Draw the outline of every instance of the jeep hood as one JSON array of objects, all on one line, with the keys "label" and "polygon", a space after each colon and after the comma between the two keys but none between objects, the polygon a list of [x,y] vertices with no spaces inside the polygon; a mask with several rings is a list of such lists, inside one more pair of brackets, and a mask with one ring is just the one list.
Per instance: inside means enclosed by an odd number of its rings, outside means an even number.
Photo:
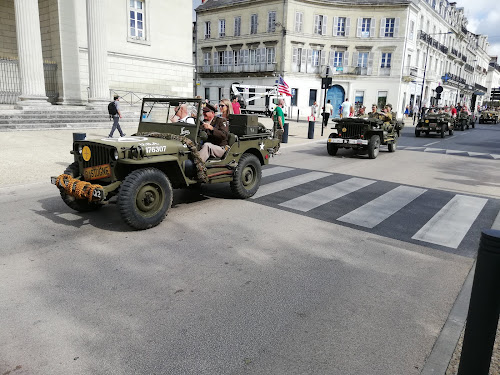
[{"label": "jeep hood", "polygon": [[120,151],[127,149],[141,147],[147,155],[155,155],[172,154],[176,153],[181,149],[186,147],[180,142],[176,140],[167,140],[162,138],[139,136],[125,136],[127,137],[113,138],[104,137],[99,139],[87,139],[86,141],[91,143],[104,145],[114,147]]}]

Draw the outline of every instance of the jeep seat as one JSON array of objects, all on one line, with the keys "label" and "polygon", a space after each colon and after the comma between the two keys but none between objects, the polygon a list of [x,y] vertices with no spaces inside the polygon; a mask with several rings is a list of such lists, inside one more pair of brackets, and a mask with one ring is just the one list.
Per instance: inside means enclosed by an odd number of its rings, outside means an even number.
[{"label": "jeep seat", "polygon": [[231,146],[237,141],[237,136],[235,134],[231,133],[229,133],[228,138],[228,145]]}]

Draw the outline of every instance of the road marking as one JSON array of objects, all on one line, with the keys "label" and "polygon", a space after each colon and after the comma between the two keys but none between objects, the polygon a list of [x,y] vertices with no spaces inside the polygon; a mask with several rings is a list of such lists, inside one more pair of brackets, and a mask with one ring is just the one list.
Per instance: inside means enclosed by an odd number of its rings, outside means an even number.
[{"label": "road marking", "polygon": [[498,159],[500,159],[500,155],[494,154],[490,154],[495,160]]},{"label": "road marking", "polygon": [[306,212],[353,192],[370,185],[377,181],[358,178],[352,178],[327,187],[287,201],[280,204],[281,206],[304,212]]},{"label": "road marking", "polygon": [[293,168],[290,168],[278,166],[279,167],[268,168],[270,169],[264,169],[262,172],[262,177],[266,177],[282,173],[287,172],[291,170],[293,170]]},{"label": "road marking", "polygon": [[424,145],[424,147],[425,147],[438,143],[442,141],[435,141],[437,142],[432,142],[428,144]]},{"label": "road marking", "polygon": [[353,211],[352,211],[338,219],[340,221],[368,228],[373,228],[397,212],[422,194],[428,190],[406,186],[400,186],[392,190],[366,204]]},{"label": "road marking", "polygon": [[500,230],[500,212],[499,212],[492,226],[492,229],[496,230]]},{"label": "road marking", "polygon": [[456,195],[411,238],[413,239],[456,249],[459,245],[483,208],[488,200],[487,199],[471,197],[462,195]]},{"label": "road marking", "polygon": [[310,172],[308,173],[293,177],[271,183],[261,186],[257,192],[252,198],[254,199],[281,191],[290,188],[323,178],[331,175],[331,174],[320,172]]}]

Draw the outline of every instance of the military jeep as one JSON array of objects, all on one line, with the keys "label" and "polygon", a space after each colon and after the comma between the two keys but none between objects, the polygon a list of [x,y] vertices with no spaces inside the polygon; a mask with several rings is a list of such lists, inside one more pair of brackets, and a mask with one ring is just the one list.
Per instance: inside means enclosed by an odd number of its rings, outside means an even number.
[{"label": "military jeep", "polygon": [[498,124],[499,112],[495,110],[483,110],[480,115],[479,122],[481,124],[485,123],[489,123]]},{"label": "military jeep", "polygon": [[435,133],[439,134],[443,139],[447,131],[450,136],[453,135],[454,125],[454,120],[449,113],[445,112],[443,108],[432,108],[430,109],[426,109],[419,120],[415,128],[415,133],[416,137],[420,137],[420,135],[423,131],[427,136],[431,133]]},{"label": "military jeep", "polygon": [[454,129],[464,131],[465,129],[469,129],[469,127],[475,128],[475,118],[474,114],[469,115],[467,112],[459,112],[455,120]]},{"label": "military jeep", "polygon": [[[239,198],[249,198],[257,192],[261,178],[261,166],[267,164],[277,149],[278,142],[266,128],[257,122],[257,115],[239,115],[234,120],[236,127],[229,126],[229,144],[223,157],[202,162],[199,152],[202,144],[207,138],[207,133],[201,129],[202,115],[202,104],[200,99],[144,98],[142,105],[142,114],[136,134],[127,137],[74,140],[72,152],[75,161],[67,167],[64,174],[51,178],[51,182],[59,188],[61,196],[66,205],[79,212],[95,211],[115,197],[123,220],[131,227],[138,230],[151,228],[162,222],[172,204],[173,189],[199,186],[203,183],[229,183],[233,194]],[[181,106],[186,106],[189,116],[180,120],[175,117]]]},{"label": "military jeep", "polygon": [[354,150],[359,153],[366,153],[370,159],[374,159],[378,156],[381,145],[387,145],[390,152],[395,152],[397,147],[397,141],[404,124],[402,121],[384,122],[376,118],[362,118],[350,117],[341,119],[335,120],[335,126],[328,138],[327,147],[327,151],[329,155],[335,156],[339,148],[349,148]]}]

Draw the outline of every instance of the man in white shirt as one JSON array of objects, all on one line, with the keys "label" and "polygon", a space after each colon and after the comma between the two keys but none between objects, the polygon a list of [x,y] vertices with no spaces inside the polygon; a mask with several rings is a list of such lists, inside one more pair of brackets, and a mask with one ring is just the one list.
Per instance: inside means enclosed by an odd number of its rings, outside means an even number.
[{"label": "man in white shirt", "polygon": [[171,122],[184,122],[190,124],[195,124],[195,122],[194,118],[188,115],[188,113],[187,104],[184,103],[175,108],[175,112],[173,116],[171,116]]},{"label": "man in white shirt", "polygon": [[328,124],[329,116],[333,114],[333,107],[330,100],[328,100],[325,106],[323,113],[323,127],[326,127]]},{"label": "man in white shirt", "polygon": [[342,118],[346,118],[349,117],[351,112],[353,112],[352,104],[349,101],[347,97],[344,102],[341,104],[342,112]]}]

